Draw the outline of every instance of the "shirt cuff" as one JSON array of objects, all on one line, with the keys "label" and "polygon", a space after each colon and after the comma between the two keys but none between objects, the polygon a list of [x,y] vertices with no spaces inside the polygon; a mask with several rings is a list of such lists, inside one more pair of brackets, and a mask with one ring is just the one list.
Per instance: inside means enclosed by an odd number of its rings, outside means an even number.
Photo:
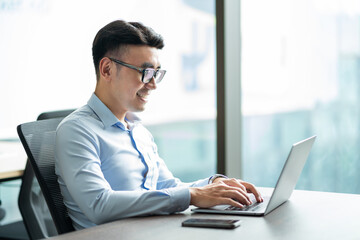
[{"label": "shirt cuff", "polygon": [[221,178],[219,177],[223,178],[228,179],[228,177],[224,175],[220,174],[215,174],[209,178],[208,183],[209,184],[213,183],[213,181],[217,178]]},{"label": "shirt cuff", "polygon": [[171,204],[173,212],[180,212],[186,210],[190,205],[190,192],[189,188],[185,187],[180,187],[182,188],[171,188],[169,189],[171,198]]}]

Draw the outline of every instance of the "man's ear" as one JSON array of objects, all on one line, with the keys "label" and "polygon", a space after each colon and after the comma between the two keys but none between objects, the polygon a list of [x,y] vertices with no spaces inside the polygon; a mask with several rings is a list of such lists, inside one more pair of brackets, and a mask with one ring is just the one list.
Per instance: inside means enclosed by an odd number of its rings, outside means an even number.
[{"label": "man's ear", "polygon": [[113,66],[112,61],[107,57],[105,57],[101,59],[99,63],[99,71],[100,77],[106,80],[106,81],[110,81],[111,77],[112,69],[111,69]]}]

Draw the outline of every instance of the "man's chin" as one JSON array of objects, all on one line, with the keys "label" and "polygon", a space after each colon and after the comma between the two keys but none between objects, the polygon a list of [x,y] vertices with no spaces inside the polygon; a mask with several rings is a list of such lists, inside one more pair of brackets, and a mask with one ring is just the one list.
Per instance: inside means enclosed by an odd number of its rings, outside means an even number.
[{"label": "man's chin", "polygon": [[133,112],[143,112],[145,110],[145,106],[141,107],[139,107],[131,109],[130,111]]}]

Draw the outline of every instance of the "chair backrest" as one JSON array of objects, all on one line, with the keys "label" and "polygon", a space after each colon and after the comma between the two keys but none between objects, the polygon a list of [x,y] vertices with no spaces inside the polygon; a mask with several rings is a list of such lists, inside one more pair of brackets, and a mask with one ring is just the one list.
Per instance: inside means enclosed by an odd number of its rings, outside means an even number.
[{"label": "chair backrest", "polygon": [[74,109],[69,109],[65,110],[61,110],[55,111],[44,112],[39,115],[37,119],[38,120],[42,120],[56,118],[63,118],[67,116],[74,111],[76,110]]},{"label": "chair backrest", "polygon": [[57,177],[55,173],[55,162],[54,158],[55,140],[56,128],[63,118],[54,118],[56,119],[42,120],[22,124],[17,127],[18,134],[28,157],[29,162],[36,177],[49,209],[51,215],[58,233],[59,234],[69,232],[74,230],[71,219],[68,215],[66,206],[64,205],[63,200],[57,180]]},{"label": "chair backrest", "polygon": [[[28,158],[26,165],[22,178],[22,182],[19,193],[18,202],[19,209],[23,219],[23,221],[30,239],[40,239],[47,238],[58,235],[54,222],[51,216],[38,182],[34,175],[34,171]],[[68,110],[63,110],[47,112],[42,113],[38,116],[37,120],[41,120],[55,118],[63,118],[71,113],[76,109],[70,109]]]},{"label": "chair backrest", "polygon": [[22,178],[22,182],[19,193],[18,202],[19,209],[22,216],[23,222],[26,228],[28,235],[30,239],[40,239],[47,238],[58,235],[54,222],[51,216],[38,182],[34,175],[34,172],[31,165],[30,161],[28,159]]}]

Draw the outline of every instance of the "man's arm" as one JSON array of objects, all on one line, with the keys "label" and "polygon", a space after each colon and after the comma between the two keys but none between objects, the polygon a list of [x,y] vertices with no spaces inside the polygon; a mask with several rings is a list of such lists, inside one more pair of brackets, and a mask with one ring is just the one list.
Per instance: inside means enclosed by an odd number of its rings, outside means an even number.
[{"label": "man's arm", "polygon": [[253,184],[232,178],[219,177],[213,178],[209,178],[190,183],[182,183],[179,179],[175,178],[167,168],[164,162],[160,159],[160,173],[158,187],[162,188],[162,187],[166,188],[184,186],[189,187],[191,199],[189,204],[201,207],[210,207],[221,204],[228,204],[237,207],[242,207],[251,204],[251,200],[246,193],[253,193],[258,202],[262,202],[263,200],[260,193]]},{"label": "man's arm", "polygon": [[157,160],[159,168],[159,176],[157,184],[157,189],[161,189],[179,187],[188,187],[186,188],[193,187],[200,187],[205,186],[209,183],[209,178],[203,179],[188,183],[183,182],[179,179],[173,176],[171,172],[167,167],[164,161],[159,157],[157,153],[156,152],[157,158]]},{"label": "man's arm", "polygon": [[87,218],[95,224],[99,224],[123,218],[142,215],[157,214],[167,214],[185,210],[190,205],[190,194],[189,189],[185,187],[173,188],[150,191],[114,191],[106,180],[101,169],[101,163],[99,159],[99,152],[100,146],[96,137],[91,131],[91,127],[85,127],[80,124],[65,124],[60,126],[57,132],[56,147],[56,170],[60,180],[59,183],[63,184],[62,189],[66,195],[68,193],[67,197],[64,197],[65,203],[73,200]]},{"label": "man's arm", "polygon": [[209,207],[221,204],[228,204],[237,207],[244,207],[242,206],[251,204],[251,200],[246,193],[253,193],[258,202],[262,202],[263,200],[260,193],[253,184],[232,178],[230,179],[223,175],[217,174],[209,178],[190,183],[184,183],[173,176],[162,159],[158,155],[156,150],[160,170],[159,171],[159,175],[158,188],[167,188],[183,186],[189,187],[191,199],[190,204],[200,207]]}]

